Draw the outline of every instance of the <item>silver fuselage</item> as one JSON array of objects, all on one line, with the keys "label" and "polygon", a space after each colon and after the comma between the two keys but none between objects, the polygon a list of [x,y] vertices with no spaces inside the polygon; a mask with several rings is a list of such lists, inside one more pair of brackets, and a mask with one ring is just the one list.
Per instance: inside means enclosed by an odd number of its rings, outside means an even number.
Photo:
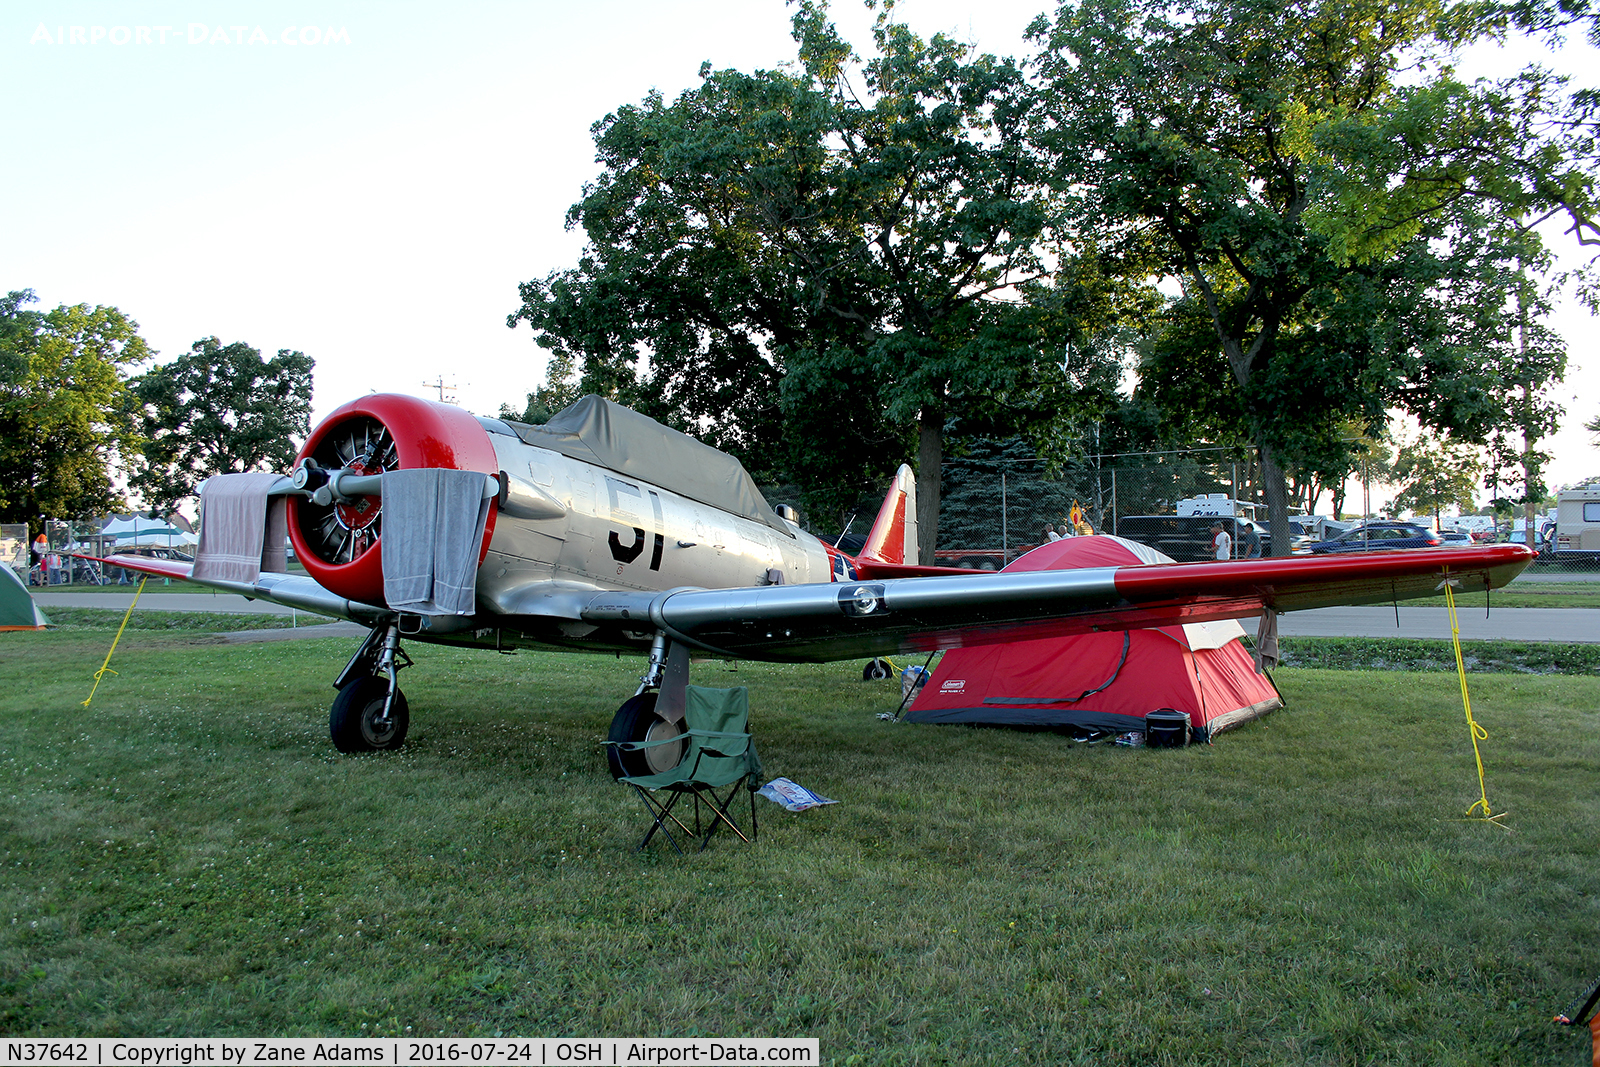
[{"label": "silver fuselage", "polygon": [[500,511],[476,581],[480,617],[531,618],[527,629],[544,641],[583,643],[592,628],[577,622],[577,604],[597,591],[655,592],[686,587],[711,589],[827,582],[831,576],[830,554],[819,540],[790,523],[787,533],[685,497],[666,489],[527,443],[512,435],[490,433],[501,469],[559,506],[563,514],[531,519]]}]

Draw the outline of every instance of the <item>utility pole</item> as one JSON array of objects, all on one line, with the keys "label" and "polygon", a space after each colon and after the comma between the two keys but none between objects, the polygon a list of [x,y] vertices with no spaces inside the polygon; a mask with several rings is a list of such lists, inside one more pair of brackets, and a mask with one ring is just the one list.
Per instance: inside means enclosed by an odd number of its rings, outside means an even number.
[{"label": "utility pole", "polygon": [[[445,385],[442,375],[435,381],[421,383],[426,387],[437,391],[439,402],[458,405],[459,401],[453,395],[458,388],[454,385]],[[453,394],[446,397],[446,393]]]}]

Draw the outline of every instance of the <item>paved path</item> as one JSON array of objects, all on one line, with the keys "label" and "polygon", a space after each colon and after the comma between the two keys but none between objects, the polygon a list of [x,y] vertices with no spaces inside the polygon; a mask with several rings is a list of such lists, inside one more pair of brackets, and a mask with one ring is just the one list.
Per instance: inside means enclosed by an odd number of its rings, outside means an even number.
[{"label": "paved path", "polygon": [[[1398,628],[1393,605],[1359,607],[1339,607],[1287,613],[1279,617],[1280,636],[1357,636],[1449,639],[1450,635],[1447,608],[1400,605]],[[1588,643],[1600,643],[1600,609],[1494,608],[1485,619],[1481,600],[1457,605],[1463,638]],[[291,608],[230,594],[229,593],[167,593],[142,598],[141,605],[150,610],[207,611],[290,615]],[[279,630],[241,632],[228,635],[228,641],[278,641],[365,634],[366,629],[350,622]],[[79,593],[35,593],[35,600],[48,612],[51,606],[127,609],[133,593],[107,591]],[[1248,619],[1242,624],[1252,633],[1254,628]]]},{"label": "paved path", "polygon": [[[286,615],[295,614],[294,609],[261,600],[254,600],[230,593],[217,592],[145,594],[140,600],[141,608],[150,610],[189,611]],[[75,593],[33,592],[34,600],[47,611],[51,607],[70,607],[127,610],[135,593],[130,589],[126,591],[109,590]]]},{"label": "paved path", "polygon": [[355,646],[371,632],[360,624],[344,621],[327,624],[301,627],[229,632],[220,635],[225,643],[248,643],[277,642],[316,639],[340,639],[350,642],[350,652],[354,652]]},{"label": "paved path", "polygon": [[[291,616],[314,620],[323,618],[282,605],[221,592],[147,594],[140,599],[140,610],[190,611]],[[367,628],[352,622],[337,621],[326,623],[316,622],[289,628],[228,632],[221,635],[226,643],[250,643],[332,638],[358,640],[368,633]],[[133,591],[105,591],[77,593],[34,592],[34,600],[48,613],[52,607],[94,608],[126,611],[133,599]]]},{"label": "paved path", "polygon": [[[1398,627],[1395,606],[1336,607],[1286,613],[1279,617],[1279,632],[1282,637],[1313,636],[1352,636],[1450,639],[1451,635],[1447,607],[1401,605],[1398,609]],[[1481,598],[1476,603],[1458,602],[1457,613],[1462,638],[1579,643],[1600,643],[1600,609],[1492,608],[1486,619]],[[1247,631],[1251,630],[1250,622],[1244,621]]]}]

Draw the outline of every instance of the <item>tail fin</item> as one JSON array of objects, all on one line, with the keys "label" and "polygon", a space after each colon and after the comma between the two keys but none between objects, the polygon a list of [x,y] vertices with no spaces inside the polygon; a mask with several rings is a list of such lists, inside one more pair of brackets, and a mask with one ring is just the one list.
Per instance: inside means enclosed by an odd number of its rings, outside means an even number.
[{"label": "tail fin", "polygon": [[914,473],[908,465],[900,465],[858,559],[899,564],[916,564],[918,560],[917,509]]}]

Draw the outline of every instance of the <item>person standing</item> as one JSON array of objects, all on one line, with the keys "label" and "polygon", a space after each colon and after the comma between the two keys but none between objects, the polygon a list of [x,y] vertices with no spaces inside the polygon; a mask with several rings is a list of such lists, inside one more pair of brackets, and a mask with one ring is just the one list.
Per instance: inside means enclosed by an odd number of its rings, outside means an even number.
[{"label": "person standing", "polygon": [[1221,561],[1230,560],[1232,553],[1232,539],[1221,523],[1213,523],[1210,529],[1213,536],[1212,542],[1214,550],[1214,559]]},{"label": "person standing", "polygon": [[[46,559],[49,553],[48,540],[42,531],[31,544],[32,564],[38,571],[38,584],[42,586],[47,584]],[[32,571],[30,567],[30,583],[32,580]]]},{"label": "person standing", "polygon": [[1240,524],[1239,551],[1240,558],[1250,559],[1262,557],[1262,542],[1253,522],[1245,521]]}]

